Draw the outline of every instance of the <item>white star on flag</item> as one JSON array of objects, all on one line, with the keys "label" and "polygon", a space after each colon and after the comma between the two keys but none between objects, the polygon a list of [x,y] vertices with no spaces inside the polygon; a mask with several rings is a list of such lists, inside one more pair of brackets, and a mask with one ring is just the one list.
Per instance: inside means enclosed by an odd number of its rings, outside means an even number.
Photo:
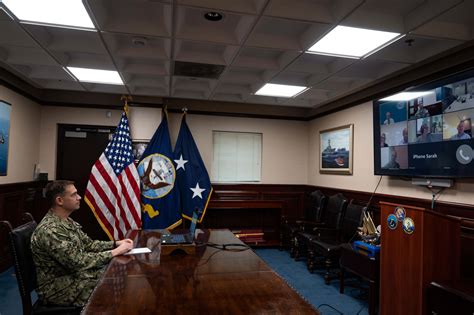
[{"label": "white star on flag", "polygon": [[183,157],[181,153],[179,160],[174,160],[177,164],[177,166],[176,171],[180,169],[181,168],[183,168],[184,171],[185,169],[184,165],[189,161],[187,160],[183,160]]},{"label": "white star on flag", "polygon": [[193,192],[193,197],[191,198],[194,198],[198,196],[198,197],[202,199],[202,197],[201,193],[207,189],[203,189],[199,187],[199,183],[197,183],[195,188],[190,188]]}]

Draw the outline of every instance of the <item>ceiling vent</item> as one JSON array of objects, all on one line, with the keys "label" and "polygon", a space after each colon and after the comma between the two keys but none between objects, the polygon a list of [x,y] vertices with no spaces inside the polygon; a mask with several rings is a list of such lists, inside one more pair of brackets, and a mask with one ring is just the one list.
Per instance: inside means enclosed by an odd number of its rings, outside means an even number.
[{"label": "ceiling vent", "polygon": [[220,65],[209,64],[175,61],[174,70],[174,75],[180,76],[184,76],[200,78],[213,79],[218,79],[224,70],[226,66]]}]

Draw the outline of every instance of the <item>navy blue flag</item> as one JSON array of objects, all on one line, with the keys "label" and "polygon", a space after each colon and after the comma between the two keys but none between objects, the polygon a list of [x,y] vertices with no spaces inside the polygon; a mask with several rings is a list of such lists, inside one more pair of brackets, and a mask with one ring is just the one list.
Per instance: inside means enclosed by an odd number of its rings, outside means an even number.
[{"label": "navy blue flag", "polygon": [[167,114],[166,109],[163,113],[163,117],[159,126],[143,154],[138,166],[138,172],[140,177],[141,185],[142,217],[142,229],[173,229],[182,222],[180,208],[180,203],[179,190],[176,186],[176,171],[172,161],[173,155],[168,127]]},{"label": "navy blue flag", "polygon": [[186,122],[186,112],[183,116],[179,133],[174,153],[176,166],[177,178],[177,184],[179,188],[181,197],[181,202],[182,216],[191,220],[194,210],[197,209],[200,215],[198,219],[201,223],[205,213],[206,209],[213,190],[211,184],[209,176],[201,157],[192,135]]}]

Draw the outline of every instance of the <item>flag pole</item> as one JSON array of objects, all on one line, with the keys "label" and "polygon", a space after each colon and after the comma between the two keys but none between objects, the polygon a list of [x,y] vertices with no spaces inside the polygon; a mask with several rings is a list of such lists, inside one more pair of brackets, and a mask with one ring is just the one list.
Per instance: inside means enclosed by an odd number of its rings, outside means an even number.
[{"label": "flag pole", "polygon": [[168,107],[166,103],[162,106],[162,121],[164,116],[168,121],[169,116],[168,118]]},{"label": "flag pole", "polygon": [[126,96],[128,95],[122,95],[121,97],[121,101],[125,102],[124,103],[124,109],[123,109],[127,116],[128,118],[129,116],[129,106],[128,102],[133,100],[131,95]]}]

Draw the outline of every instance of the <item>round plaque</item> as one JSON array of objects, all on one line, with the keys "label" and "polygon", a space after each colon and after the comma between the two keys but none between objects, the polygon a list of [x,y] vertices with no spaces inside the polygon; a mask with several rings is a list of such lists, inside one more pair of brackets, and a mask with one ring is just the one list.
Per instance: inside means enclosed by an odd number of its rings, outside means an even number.
[{"label": "round plaque", "polygon": [[414,222],[411,218],[408,217],[403,220],[403,231],[407,234],[412,234],[414,231],[415,227]]},{"label": "round plaque", "polygon": [[405,220],[406,213],[405,209],[402,207],[396,207],[394,213],[398,221],[399,222],[403,222],[404,218]]},{"label": "round plaque", "polygon": [[397,218],[394,214],[390,214],[387,218],[387,222],[389,229],[393,230],[396,229],[396,228],[398,224]]}]

